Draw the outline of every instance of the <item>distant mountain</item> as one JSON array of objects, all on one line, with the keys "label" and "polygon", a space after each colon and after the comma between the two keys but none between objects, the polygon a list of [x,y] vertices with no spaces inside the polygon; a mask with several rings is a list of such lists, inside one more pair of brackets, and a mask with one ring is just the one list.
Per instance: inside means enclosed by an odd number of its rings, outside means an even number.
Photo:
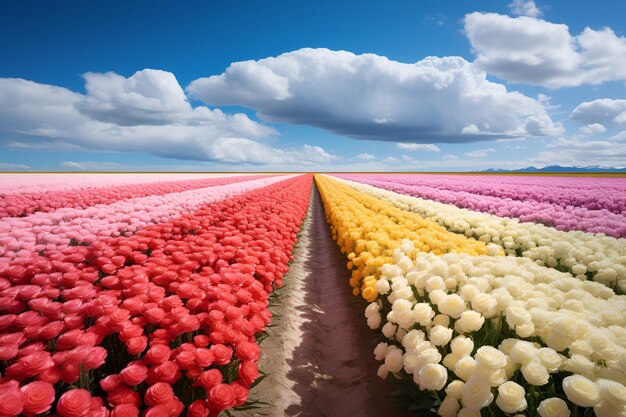
[{"label": "distant mountain", "polygon": [[535,172],[539,173],[544,172],[548,173],[569,172],[601,173],[626,173],[626,168],[617,168],[605,166],[565,166],[554,165],[541,168],[539,168],[532,166],[520,169],[511,170],[503,169],[495,169],[493,168],[481,171],[479,172],[528,172],[530,173]]}]

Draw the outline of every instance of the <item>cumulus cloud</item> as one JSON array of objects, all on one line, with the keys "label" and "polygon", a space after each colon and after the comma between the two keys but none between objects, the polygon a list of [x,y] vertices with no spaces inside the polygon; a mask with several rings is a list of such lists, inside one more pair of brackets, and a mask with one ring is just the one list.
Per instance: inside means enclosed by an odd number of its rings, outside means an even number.
[{"label": "cumulus cloud", "polygon": [[[84,74],[87,95],[76,102],[75,107],[83,114],[95,120],[112,123],[123,126],[142,125],[162,125],[191,120],[195,113],[186,96],[173,74],[166,71],[148,69],[138,72],[127,78],[112,72],[102,73],[88,73]],[[199,108],[197,113],[202,113]]]},{"label": "cumulus cloud", "polygon": [[588,102],[583,102],[574,109],[570,115],[570,119],[587,124],[600,124],[607,126],[626,123],[626,100],[603,99],[599,99]]},{"label": "cumulus cloud", "polygon": [[395,147],[402,150],[411,151],[415,151],[436,152],[440,152],[440,148],[433,144],[426,144],[406,143],[397,143]]},{"label": "cumulus cloud", "polygon": [[[87,94],[83,95],[61,87],[47,85],[21,79],[0,79],[0,143],[12,148],[41,150],[46,149],[83,149],[145,153],[167,158],[234,163],[276,164],[300,161],[307,163],[328,161],[335,158],[320,147],[308,145],[294,149],[277,149],[263,142],[265,138],[276,133],[273,129],[249,119],[244,113],[229,115],[218,109],[211,109],[202,106],[193,108],[173,75],[164,71],[142,70],[127,79],[114,73],[85,75]],[[75,165],[67,168],[81,168]]]},{"label": "cumulus cloud", "polygon": [[465,15],[465,31],[477,56],[475,62],[478,67],[507,81],[532,84],[553,88],[576,86],[584,84],[596,85],[604,82],[616,80],[626,81],[626,38],[616,35],[610,27],[597,30],[587,28],[577,36],[571,35],[567,25],[554,23],[528,16],[511,17],[494,13],[476,13]]},{"label": "cumulus cloud", "polygon": [[357,154],[357,158],[363,160],[374,160],[375,158],[375,156],[371,154],[367,153],[363,153],[358,155]]},{"label": "cumulus cloud", "polygon": [[522,16],[539,17],[543,14],[541,11],[533,0],[515,0],[508,5],[511,11],[514,15]]},{"label": "cumulus cloud", "polygon": [[350,52],[308,48],[256,61],[244,61],[231,64],[223,74],[195,80],[186,88],[189,95],[212,105],[243,105],[257,110],[263,120],[312,125],[359,139],[420,143],[473,141],[495,139],[505,137],[553,135],[562,133],[562,126],[552,122],[541,102],[517,92],[509,92],[504,85],[488,81],[485,73],[460,57],[430,57],[412,64],[401,63],[373,54],[356,55]]},{"label": "cumulus cloud", "polygon": [[443,155],[442,159],[447,160],[456,160],[460,158],[456,155],[452,154],[446,154],[444,155]]},{"label": "cumulus cloud", "polygon": [[626,130],[624,130],[615,135],[610,138],[613,140],[626,140]]},{"label": "cumulus cloud", "polygon": [[473,158],[486,157],[491,153],[493,153],[496,151],[495,148],[487,148],[485,149],[480,149],[468,152],[465,153],[465,155]]},{"label": "cumulus cloud", "polygon": [[584,134],[591,135],[598,134],[606,132],[606,128],[604,125],[597,123],[593,123],[579,129],[580,132]]}]

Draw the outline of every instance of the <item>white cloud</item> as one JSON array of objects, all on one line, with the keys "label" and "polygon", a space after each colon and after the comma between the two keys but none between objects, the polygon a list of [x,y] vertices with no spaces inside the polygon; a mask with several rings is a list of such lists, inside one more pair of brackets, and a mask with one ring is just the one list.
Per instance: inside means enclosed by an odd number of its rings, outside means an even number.
[{"label": "white cloud", "polygon": [[507,81],[540,85],[550,88],[556,88],[589,84],[595,85],[612,80],[626,80],[626,38],[616,35],[610,27],[597,30],[586,28],[580,35],[572,36],[567,25],[554,23],[528,16],[511,17],[494,13],[476,13],[465,15],[465,31],[477,56],[475,62],[478,67]]},{"label": "white cloud", "polygon": [[474,134],[478,134],[480,133],[480,129],[474,124],[469,124],[471,125],[464,126],[462,130],[462,133],[471,135]]},{"label": "white cloud", "polygon": [[561,105],[551,103],[551,98],[553,98],[542,93],[537,94],[537,100],[543,104],[546,109],[551,110],[560,109]]},{"label": "white cloud", "polygon": [[460,158],[456,155],[452,154],[446,154],[444,155],[443,155],[442,159],[447,160],[456,160]]},{"label": "white cloud", "polygon": [[[506,137],[552,135],[562,133],[562,127],[552,122],[541,103],[518,92],[509,92],[503,85],[488,81],[485,73],[460,57],[430,57],[412,64],[401,63],[373,54],[356,55],[350,52],[308,48],[261,60],[232,63],[223,74],[193,81],[186,89],[191,96],[213,105],[243,105],[257,110],[260,117],[266,120],[311,125],[356,138],[421,143],[477,141]],[[470,125],[475,125],[475,131],[467,132],[462,129]]]},{"label": "white cloud", "polygon": [[480,149],[468,152],[465,153],[466,156],[473,157],[473,158],[486,157],[491,153],[493,153],[496,151],[495,148],[488,148],[484,149]]},{"label": "white cloud", "polygon": [[87,94],[75,103],[75,107],[82,113],[95,120],[112,123],[123,126],[144,125],[163,125],[193,119],[196,112],[198,117],[202,118],[201,114],[210,115],[199,108],[195,113],[173,74],[162,70],[144,69],[127,78],[112,72],[102,73],[87,73],[83,75],[86,82],[85,86]]},{"label": "white cloud", "polygon": [[24,164],[4,163],[0,163],[0,170],[27,170],[32,168],[28,165]]},{"label": "white cloud", "polygon": [[590,102],[583,102],[574,109],[570,115],[570,119],[587,124],[601,124],[607,126],[615,124],[626,123],[626,100],[602,99],[598,99]]},{"label": "white cloud", "polygon": [[68,161],[62,162],[60,164],[61,167],[70,169],[74,170],[110,170],[120,168],[121,164],[113,162],[97,161],[82,161],[78,162],[72,161]]},{"label": "white cloud", "polygon": [[143,70],[126,79],[113,73],[99,74],[86,74],[87,94],[83,95],[63,88],[20,79],[0,79],[0,143],[12,148],[42,150],[47,149],[82,149],[146,153],[167,158],[234,163],[277,164],[301,161],[305,163],[326,162],[336,157],[317,146],[305,145],[300,149],[276,149],[260,141],[275,133],[273,129],[251,120],[244,114],[227,115],[220,110],[201,107],[192,108],[172,74],[163,71]]},{"label": "white cloud", "polygon": [[598,134],[606,132],[606,128],[604,125],[597,123],[593,123],[579,129],[579,130],[582,134],[591,135]]},{"label": "white cloud", "polygon": [[515,0],[508,5],[512,13],[516,15],[535,17],[541,17],[542,13],[533,0]]},{"label": "white cloud", "polygon": [[440,148],[433,144],[426,144],[406,143],[396,143],[396,148],[403,150],[410,151],[414,151],[435,152],[440,152]]},{"label": "white cloud", "polygon": [[322,147],[305,144],[303,147],[302,157],[305,161],[323,163],[327,163],[339,159],[336,155],[326,152]]},{"label": "white cloud", "polygon": [[357,155],[357,158],[363,160],[374,160],[375,158],[375,156],[368,153],[364,153]]},{"label": "white cloud", "polygon": [[626,130],[624,130],[615,135],[611,137],[612,140],[616,140],[620,141],[622,140],[626,140]]},{"label": "white cloud", "polygon": [[395,163],[400,162],[400,159],[396,157],[390,156],[383,160],[383,162],[388,164],[391,163]]},{"label": "white cloud", "polygon": [[607,166],[619,168],[626,167],[626,143],[619,143],[603,140],[583,140],[579,138],[561,138],[546,146],[549,150],[540,152],[533,160],[533,162],[548,165],[584,166],[591,165]]}]

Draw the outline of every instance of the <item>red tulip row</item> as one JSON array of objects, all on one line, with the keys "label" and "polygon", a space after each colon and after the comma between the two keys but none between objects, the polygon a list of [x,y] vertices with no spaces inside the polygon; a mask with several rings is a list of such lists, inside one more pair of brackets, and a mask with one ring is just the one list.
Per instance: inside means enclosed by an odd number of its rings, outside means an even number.
[{"label": "red tulip row", "polygon": [[0,276],[0,416],[34,415],[51,412],[62,417],[104,416],[178,416],[185,410],[189,417],[217,416],[220,411],[246,403],[250,386],[259,376],[257,361],[261,353],[256,338],[269,322],[268,297],[274,287],[280,287],[300,225],[306,214],[312,182],[310,176],[298,176],[209,205],[172,221],[147,227],[132,236],[99,240],[88,246],[75,246],[24,267],[7,269]]},{"label": "red tulip row", "polygon": [[143,197],[153,195],[162,195],[200,188],[223,185],[267,177],[267,175],[234,175],[224,177],[197,179],[192,180],[129,184],[83,189],[78,189],[10,194],[4,196],[0,195],[0,218],[24,216],[39,212],[50,212],[62,208],[84,208],[100,204],[106,204],[125,199]]}]

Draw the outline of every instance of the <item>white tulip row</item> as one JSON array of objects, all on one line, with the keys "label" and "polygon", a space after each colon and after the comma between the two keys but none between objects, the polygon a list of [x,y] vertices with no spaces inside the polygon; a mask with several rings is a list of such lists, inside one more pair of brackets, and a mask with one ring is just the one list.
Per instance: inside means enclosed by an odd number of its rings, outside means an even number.
[{"label": "white tulip row", "polygon": [[378,344],[374,352],[378,360],[384,361],[378,372],[380,377],[407,372],[420,389],[446,393],[438,413],[443,416],[480,416],[480,409],[489,408],[494,416],[498,409],[507,414],[526,413],[543,417],[562,417],[585,414],[580,408],[592,408],[598,417],[626,417],[626,296],[618,295],[600,283],[580,280],[569,274],[541,266],[526,258],[456,254],[437,255],[414,252],[413,243],[407,240],[393,254],[395,264],[384,264],[376,288],[380,295],[365,311],[369,327],[382,331],[390,342]]},{"label": "white tulip row", "polygon": [[507,254],[530,258],[538,264],[570,272],[581,280],[590,277],[625,294],[626,290],[626,239],[621,239],[578,231],[565,232],[540,224],[520,222],[516,219],[500,217],[484,213],[458,208],[454,206],[404,195],[364,184],[338,178],[334,179],[350,186],[357,190],[389,202],[395,206],[415,213],[426,219],[434,221],[453,232],[477,239],[486,243],[492,242],[502,247]]}]

